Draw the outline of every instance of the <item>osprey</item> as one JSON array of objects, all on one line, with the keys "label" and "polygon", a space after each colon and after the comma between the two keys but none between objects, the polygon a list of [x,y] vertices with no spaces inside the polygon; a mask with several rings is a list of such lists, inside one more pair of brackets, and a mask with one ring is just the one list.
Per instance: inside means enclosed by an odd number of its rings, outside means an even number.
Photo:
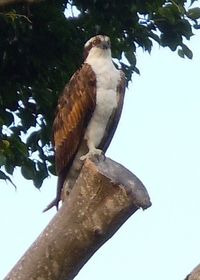
[{"label": "osprey", "polygon": [[48,210],[53,206],[58,207],[60,199],[68,195],[74,184],[78,176],[83,165],[84,160],[91,155],[98,155],[105,153],[111,141],[118,124],[121,114],[123,103],[126,83],[124,73],[116,68],[112,61],[111,52],[111,46],[109,37],[104,35],[97,35],[85,43],[84,48],[84,62],[82,66],[71,78],[69,82],[65,87],[63,93],[59,99],[55,119],[53,125],[53,142],[55,149],[55,158],[56,170],[58,175],[57,194],[55,200],[51,202],[44,211]]}]

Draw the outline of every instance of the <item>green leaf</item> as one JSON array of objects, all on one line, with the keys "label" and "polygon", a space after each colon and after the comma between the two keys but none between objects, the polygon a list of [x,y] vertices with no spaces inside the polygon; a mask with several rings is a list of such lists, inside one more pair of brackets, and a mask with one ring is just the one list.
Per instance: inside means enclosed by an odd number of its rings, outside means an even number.
[{"label": "green leaf", "polygon": [[0,169],[0,179],[5,180],[5,181],[7,180],[16,188],[14,189],[18,188],[16,186],[8,175],[7,175],[2,171]]},{"label": "green leaf", "polygon": [[36,188],[40,188],[44,180],[48,175],[48,170],[45,163],[39,162],[38,160],[37,164],[38,172],[37,171],[37,176],[35,176],[34,180],[34,184]]},{"label": "green leaf", "polygon": [[200,28],[200,24],[195,24],[193,27],[197,30],[199,30]]},{"label": "green leaf", "polygon": [[0,153],[0,166],[2,166],[6,164],[6,156],[4,154]]},{"label": "green leaf", "polygon": [[140,74],[140,72],[138,68],[136,67],[134,67],[134,72],[138,74],[139,76]]},{"label": "green leaf", "polygon": [[11,112],[5,111],[2,112],[2,110],[0,110],[0,114],[2,115],[1,117],[3,124],[1,125],[6,125],[8,127],[13,123],[14,119],[13,114]]},{"label": "green leaf", "polygon": [[21,172],[24,178],[26,178],[28,180],[32,180],[36,175],[36,171],[34,163],[30,160],[29,159],[26,163],[21,166]]},{"label": "green leaf", "polygon": [[178,49],[178,54],[181,58],[185,58],[185,57],[184,53],[182,49]]},{"label": "green leaf", "polygon": [[193,3],[197,1],[198,0],[191,0],[190,6],[192,6]]},{"label": "green leaf", "polygon": [[7,140],[1,140],[0,143],[0,151],[3,150],[5,150],[9,148],[10,146],[10,142]]},{"label": "green leaf", "polygon": [[38,189],[40,189],[42,185],[43,181],[44,178],[37,176],[39,177],[37,177],[33,180],[34,186]]},{"label": "green leaf", "polygon": [[195,20],[199,19],[200,17],[200,8],[198,7],[194,7],[196,8],[192,8],[188,10],[187,15],[190,19]]},{"label": "green leaf", "polygon": [[57,174],[56,175],[55,165],[50,165],[48,168],[49,172],[54,175],[56,176]]},{"label": "green leaf", "polygon": [[14,166],[11,164],[7,165],[9,164],[6,164],[5,167],[6,172],[10,174],[11,175],[13,175],[14,170]]},{"label": "green leaf", "polygon": [[125,54],[125,56],[130,64],[131,66],[135,66],[136,64],[136,57],[133,51],[127,51],[123,54]]},{"label": "green leaf", "polygon": [[40,139],[41,135],[41,131],[39,130],[40,131],[35,131],[31,133],[28,137],[26,141],[27,146],[31,148],[31,152],[33,152],[37,150],[38,146],[38,142]]},{"label": "green leaf", "polygon": [[15,143],[15,147],[22,156],[27,157],[28,155],[28,150],[26,144],[21,141],[16,141]]},{"label": "green leaf", "polygon": [[182,44],[182,50],[185,56],[186,56],[190,59],[194,58],[193,57],[193,53],[192,52],[186,45]]}]

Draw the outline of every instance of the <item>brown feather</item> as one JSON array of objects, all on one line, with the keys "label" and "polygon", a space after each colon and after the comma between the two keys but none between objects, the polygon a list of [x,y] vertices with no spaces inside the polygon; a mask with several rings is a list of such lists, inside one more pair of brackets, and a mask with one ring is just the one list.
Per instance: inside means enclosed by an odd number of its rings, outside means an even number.
[{"label": "brown feather", "polygon": [[79,146],[83,136],[89,120],[90,119],[95,108],[96,102],[96,80],[95,75],[90,65],[85,63],[80,70],[75,73],[72,77],[69,82],[66,86],[59,100],[56,115],[53,126],[53,134],[55,150],[55,156],[57,175],[61,174],[64,170],[66,174],[71,164]]}]

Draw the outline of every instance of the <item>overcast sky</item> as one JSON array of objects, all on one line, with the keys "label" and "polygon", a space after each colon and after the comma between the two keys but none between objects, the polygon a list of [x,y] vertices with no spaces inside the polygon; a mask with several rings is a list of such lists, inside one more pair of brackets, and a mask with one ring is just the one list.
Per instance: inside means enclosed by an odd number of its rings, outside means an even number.
[{"label": "overcast sky", "polygon": [[[200,254],[199,250],[200,240],[200,143],[200,91],[199,87],[200,73],[200,36],[194,36],[189,44],[194,54],[193,60],[182,59],[167,49],[162,49],[156,46],[150,55],[140,50],[137,55],[138,65],[141,75],[134,75],[127,91],[124,109],[119,127],[107,154],[108,156],[124,165],[140,178],[145,185],[151,197],[152,207],[145,211],[137,211],[103,247],[94,255],[77,276],[76,280],[124,279],[181,280],[200,262]],[[0,280],[6,275],[47,224],[55,213],[55,209],[43,214],[42,210],[55,195],[56,179],[52,177],[46,180],[40,192],[36,190],[30,182],[23,179],[19,172],[15,172],[14,181],[18,187],[16,192],[10,184],[0,182],[0,219],[1,223],[0,240]]]}]

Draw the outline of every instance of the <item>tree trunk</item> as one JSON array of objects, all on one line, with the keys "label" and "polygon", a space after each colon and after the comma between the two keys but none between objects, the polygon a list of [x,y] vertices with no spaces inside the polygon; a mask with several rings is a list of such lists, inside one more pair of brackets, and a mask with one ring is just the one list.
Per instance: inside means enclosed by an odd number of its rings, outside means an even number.
[{"label": "tree trunk", "polygon": [[82,267],[97,250],[104,243],[110,238],[129,217],[140,208],[145,209],[151,206],[150,198],[144,186],[138,178],[122,166],[108,158],[98,160],[95,158],[91,159],[87,159],[77,180],[69,196],[47,227],[16,265],[4,280],[28,280],[42,279],[49,280],[69,280],[74,278]]}]

